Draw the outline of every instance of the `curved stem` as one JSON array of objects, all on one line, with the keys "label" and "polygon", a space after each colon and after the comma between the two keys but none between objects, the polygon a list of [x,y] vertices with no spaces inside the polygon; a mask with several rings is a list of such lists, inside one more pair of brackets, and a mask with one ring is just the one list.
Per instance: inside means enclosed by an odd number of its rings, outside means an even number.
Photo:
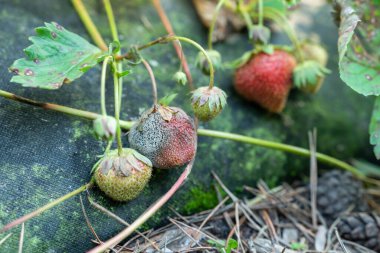
[{"label": "curved stem", "polygon": [[237,8],[237,10],[243,17],[248,29],[249,35],[253,34],[252,33],[253,27],[254,26],[252,21],[251,18],[246,10],[243,6],[243,1],[239,0]]},{"label": "curved stem", "polygon": [[281,26],[295,47],[299,58],[302,63],[304,61],[304,57],[299,40],[298,39],[293,28],[286,17],[281,13],[277,11],[272,8],[267,8],[267,11],[265,12],[265,16],[271,19],[276,22],[279,26]]},{"label": "curved stem", "polygon": [[[213,130],[207,129],[198,129],[197,132],[199,136],[205,136],[230,140],[254,145],[290,153],[306,157],[310,157],[311,152],[307,149],[295,146],[272,141],[265,140],[237,134]],[[9,99],[39,107],[50,110],[58,111],[59,112],[92,120],[100,116],[99,114],[72,108],[55,104],[45,103],[35,101],[1,90],[0,91],[0,96]],[[380,181],[378,180],[368,178],[362,173],[354,167],[345,162],[322,153],[316,153],[317,160],[323,163],[333,165],[351,172],[363,181],[380,186]],[[130,129],[135,122],[120,120],[120,127],[126,130]]]},{"label": "curved stem", "polygon": [[179,36],[170,36],[165,38],[166,41],[178,40],[183,41],[192,45],[201,51],[205,56],[207,60],[210,67],[210,77],[209,86],[211,89],[214,85],[214,68],[212,62],[204,48],[196,42],[188,38]]},{"label": "curved stem", "polygon": [[102,68],[101,79],[101,97],[100,95],[101,103],[101,111],[103,116],[107,116],[106,107],[105,98],[106,74],[107,66],[109,61],[109,57],[106,57],[103,62]]},{"label": "curved stem", "polygon": [[118,234],[112,238],[108,240],[102,244],[91,250],[87,253],[98,253],[103,252],[109,248],[117,244],[124,239],[130,235],[159,210],[174,194],[185,181],[190,173],[194,162],[194,158],[186,167],[183,172],[174,184],[165,195],[164,195],[144,212],[141,216],[136,219],[133,223]]},{"label": "curved stem", "polygon": [[142,59],[142,62],[146,69],[149,74],[151,81],[153,97],[153,103],[155,106],[158,102],[157,87],[157,86],[154,74],[152,69],[148,62],[144,59]]},{"label": "curved stem", "polygon": [[72,3],[79,16],[88,32],[95,43],[101,50],[105,51],[109,50],[104,40],[97,29],[90,16],[86,9],[86,8],[81,0],[72,0]]},{"label": "curved stem", "polygon": [[54,207],[59,204],[72,197],[77,195],[92,186],[93,182],[92,179],[90,182],[67,194],[59,198],[40,208],[26,215],[15,220],[1,228],[0,233],[2,233],[10,229],[27,221]]},{"label": "curved stem", "polygon": [[208,48],[211,50],[213,46],[212,40],[212,36],[214,31],[216,22],[219,12],[221,8],[224,4],[226,0],[219,0],[219,1],[216,7],[215,8],[212,19],[209,30],[208,37]]},{"label": "curved stem", "polygon": [[[180,58],[181,62],[181,66],[183,66],[184,71],[187,77],[190,90],[194,90],[193,84],[192,75],[191,77],[190,69],[187,62],[186,57],[183,52],[181,46],[174,42],[173,45],[176,51],[177,56]],[[152,2],[160,18],[162,23],[166,30],[169,35],[173,35],[175,34],[172,26],[165,12],[165,11],[161,5],[160,0],[152,0]]]}]

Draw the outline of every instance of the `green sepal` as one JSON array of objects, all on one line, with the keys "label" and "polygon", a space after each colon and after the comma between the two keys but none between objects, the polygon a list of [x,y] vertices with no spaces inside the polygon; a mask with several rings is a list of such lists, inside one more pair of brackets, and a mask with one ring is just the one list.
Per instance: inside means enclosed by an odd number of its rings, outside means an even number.
[{"label": "green sepal", "polygon": [[165,96],[159,100],[159,104],[163,106],[169,106],[170,103],[175,99],[178,94],[176,93],[172,93],[174,94],[170,94]]},{"label": "green sepal", "polygon": [[319,63],[315,61],[311,60],[304,62],[297,66],[296,67],[293,72],[293,78],[295,87],[300,88],[308,86],[314,86],[318,84],[318,82],[319,78],[325,76],[325,74],[331,73],[330,72],[330,71]]},{"label": "green sepal", "polygon": [[226,62],[224,65],[225,68],[234,69],[236,69],[244,65],[250,60],[254,53],[255,52],[251,50],[246,52],[240,57],[231,62]]}]

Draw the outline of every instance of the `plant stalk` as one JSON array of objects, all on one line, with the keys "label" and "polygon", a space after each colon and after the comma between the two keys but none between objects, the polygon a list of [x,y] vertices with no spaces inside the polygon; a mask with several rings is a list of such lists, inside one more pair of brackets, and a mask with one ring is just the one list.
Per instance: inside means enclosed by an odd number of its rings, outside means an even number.
[{"label": "plant stalk", "polygon": [[6,232],[7,231],[12,228],[25,222],[33,218],[50,209],[70,198],[84,191],[90,187],[91,187],[93,183],[91,180],[90,182],[67,194],[59,198],[40,208],[26,215],[15,220],[1,228],[0,233]]},{"label": "plant stalk", "polygon": [[140,217],[136,219],[133,223],[118,234],[112,238],[108,240],[102,244],[91,250],[87,253],[98,253],[103,252],[110,248],[114,246],[130,235],[136,230],[159,210],[174,194],[185,181],[190,173],[193,166],[194,158],[186,167],[183,172],[174,184],[165,195],[164,195],[144,212]]},{"label": "plant stalk", "polygon": [[[142,50],[148,48],[157,44],[167,43],[168,42],[177,40],[182,41],[183,41],[192,45],[202,52],[205,56],[210,66],[210,79],[209,86],[211,89],[214,85],[214,68],[212,62],[207,53],[198,43],[188,38],[179,36],[170,35],[170,36],[161,37],[147,43],[148,44],[141,45],[137,47],[137,50]],[[116,58],[116,60],[126,59],[130,58],[130,54],[129,52]]]},{"label": "plant stalk", "polygon": [[116,135],[118,151],[118,155],[121,156],[123,148],[122,145],[121,133],[120,120],[120,98],[119,100],[120,90],[119,79],[116,71],[117,67],[117,65],[114,61],[114,67],[115,71],[113,75],[114,83],[114,89],[115,117],[117,124]]},{"label": "plant stalk", "polygon": [[157,86],[154,74],[152,69],[149,63],[144,59],[142,59],[142,62],[146,69],[149,74],[151,81],[153,96],[153,105],[156,105],[158,103]]},{"label": "plant stalk", "polygon": [[107,45],[97,29],[90,16],[87,10],[82,1],[83,0],[72,0],[72,3],[79,16],[88,32],[95,43],[101,50],[105,51],[109,50],[108,49]]},{"label": "plant stalk", "polygon": [[267,11],[265,12],[265,16],[271,19],[277,23],[280,27],[282,27],[285,32],[294,46],[295,46],[296,52],[297,53],[300,60],[302,63],[304,60],[304,55],[302,50],[301,45],[297,37],[293,28],[286,17],[283,14],[272,8],[267,8]]},{"label": "plant stalk", "polygon": [[[286,152],[305,157],[310,157],[310,151],[307,149],[295,146],[272,141],[265,140],[237,134],[207,129],[198,129],[197,132],[199,136],[211,137],[225,139],[245,143],[267,148]],[[2,90],[0,90],[0,96],[12,100],[47,109],[65,113],[69,115],[76,116],[88,119],[93,120],[101,115],[98,114],[55,104],[45,103],[39,102],[22,97],[16,95]],[[361,180],[372,184],[380,186],[380,181],[366,177],[366,176],[354,167],[345,162],[322,153],[316,153],[317,160],[323,163],[339,167],[340,168],[351,172]],[[135,122],[120,120],[120,127],[126,130],[130,129]]]},{"label": "plant stalk", "polygon": [[[103,0],[103,4],[105,8],[112,36],[113,40],[119,42],[120,44],[119,37],[117,27],[115,20],[115,19],[110,0]],[[119,77],[119,111],[121,111],[122,96],[123,86],[123,82],[122,77]],[[117,68],[120,73],[124,72],[123,71],[122,64],[120,61],[118,64],[117,62]],[[119,51],[116,56],[116,57],[121,55],[121,51]]]},{"label": "plant stalk", "polygon": [[258,24],[261,28],[262,27],[264,22],[263,21],[263,0],[258,0],[258,11],[259,15]]},{"label": "plant stalk", "polygon": [[213,47],[212,39],[212,36],[214,31],[217,18],[221,8],[224,4],[226,0],[219,0],[219,1],[216,7],[215,8],[212,19],[209,30],[208,37],[208,47],[211,51]]},{"label": "plant stalk", "polygon": [[103,0],[103,4],[106,12],[109,23],[109,24],[111,31],[112,37],[114,41],[119,41],[118,33],[116,24],[112,8],[110,1],[111,0]]},{"label": "plant stalk", "polygon": [[210,67],[210,75],[209,88],[211,89],[214,85],[214,68],[212,62],[207,53],[202,46],[201,46],[196,42],[188,38],[179,36],[168,36],[170,37],[166,37],[166,41],[170,41],[177,40],[182,41],[188,43],[192,45],[202,52],[205,56],[207,60]]},{"label": "plant stalk", "polygon": [[102,68],[101,79],[101,97],[100,95],[101,103],[101,111],[103,116],[107,116],[106,107],[105,97],[105,93],[106,87],[105,89],[106,79],[106,72],[108,63],[110,58],[108,57],[106,57],[103,62]]},{"label": "plant stalk", "polygon": [[246,10],[243,6],[244,5],[242,0],[239,0],[237,8],[237,11],[242,15],[245,22],[247,26],[249,34],[250,37],[251,35],[253,30],[253,26],[254,26],[250,16]]},{"label": "plant stalk", "polygon": [[[123,150],[121,136],[120,119],[120,115],[122,99],[122,77],[118,76],[117,72],[121,72],[123,71],[121,62],[113,62],[114,70],[114,76],[113,74],[114,82],[114,89],[115,93],[114,97],[115,101],[115,118],[117,122],[117,137],[116,135],[117,140],[118,152],[119,156],[121,155]],[[106,12],[109,23],[113,40],[119,42],[119,38],[116,24],[115,19],[110,1],[111,0],[103,0],[103,4]],[[118,57],[120,55],[120,51],[117,54]]]},{"label": "plant stalk", "polygon": [[[173,41],[173,45],[176,51],[176,53],[179,58],[181,62],[181,66],[183,66],[184,71],[188,80],[188,83],[190,90],[194,90],[193,84],[192,75],[191,77],[190,69],[187,62],[186,57],[184,54],[180,45],[174,42]],[[164,9],[161,5],[160,0],[152,0],[152,2],[160,18],[163,25],[168,33],[168,35],[175,35],[174,30],[166,14]]]}]

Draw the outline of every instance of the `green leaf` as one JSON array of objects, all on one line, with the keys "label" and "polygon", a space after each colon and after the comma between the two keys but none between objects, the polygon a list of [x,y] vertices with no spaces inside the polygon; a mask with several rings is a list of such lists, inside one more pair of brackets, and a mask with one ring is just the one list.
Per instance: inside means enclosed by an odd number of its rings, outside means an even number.
[{"label": "green leaf", "polygon": [[370,144],[374,145],[374,153],[377,159],[380,159],[380,97],[377,97],[375,101],[375,102],[370,123],[369,131],[370,137]]},{"label": "green leaf", "polygon": [[17,75],[12,77],[11,82],[19,83],[26,87],[36,87],[46,89],[58,89],[65,83],[70,82],[80,77],[85,72],[98,63],[98,58],[102,53],[100,49],[92,45],[80,36],[69,31],[58,24],[54,23],[45,23],[45,27],[39,27],[35,29],[37,35],[28,38],[33,44],[25,49],[26,58],[16,60],[9,69]]},{"label": "green leaf", "polygon": [[175,94],[171,94],[167,95],[159,100],[159,104],[164,105],[162,106],[167,106],[176,98],[177,94],[178,93],[173,93]]},{"label": "green leaf", "polygon": [[264,13],[266,8],[273,9],[280,12],[284,14],[286,14],[288,1],[284,0],[265,0],[264,2],[263,0]]},{"label": "green leaf", "polygon": [[228,244],[226,250],[227,253],[229,253],[233,250],[231,249],[237,249],[238,245],[238,242],[235,240],[231,238],[230,240],[229,238]]},{"label": "green leaf", "polygon": [[338,44],[340,77],[347,85],[357,92],[366,96],[371,95],[380,95],[380,54],[378,49],[380,43],[375,36],[368,36],[368,34],[378,34],[380,31],[380,15],[373,17],[370,11],[379,7],[379,2],[367,0],[360,4],[355,3],[354,1],[342,0],[337,0],[337,8],[340,15],[340,20]]},{"label": "green leaf", "polygon": [[132,70],[127,70],[120,72],[116,72],[118,77],[120,77],[118,78],[126,76],[132,73]]},{"label": "green leaf", "polygon": [[294,242],[290,244],[290,246],[292,250],[305,250],[307,248],[305,244],[304,243]]}]

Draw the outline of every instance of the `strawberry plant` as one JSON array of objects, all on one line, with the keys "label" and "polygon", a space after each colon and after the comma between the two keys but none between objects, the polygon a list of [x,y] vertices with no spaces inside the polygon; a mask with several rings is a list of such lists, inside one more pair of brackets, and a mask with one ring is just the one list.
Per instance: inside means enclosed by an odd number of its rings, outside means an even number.
[{"label": "strawberry plant", "polygon": [[[214,16],[209,31],[208,41],[209,51],[220,62],[220,54],[216,51],[212,49],[212,41],[215,24],[220,10],[223,6],[233,12],[244,20],[248,31],[248,38],[252,45],[252,50],[245,52],[242,56],[231,63],[227,64],[228,67],[236,69],[235,74],[235,88],[240,95],[249,101],[255,102],[266,110],[276,113],[280,113],[284,110],[291,87],[297,88],[309,93],[316,93],[322,85],[324,77],[329,71],[325,66],[327,63],[327,53],[322,46],[306,41],[299,41],[295,32],[286,17],[289,7],[297,3],[293,1],[289,2],[285,1],[265,1],[261,0],[255,1],[230,1],[220,0],[216,6]],[[271,30],[265,26],[264,19],[268,19],[277,23],[289,37],[293,46],[281,45],[274,45],[270,44]],[[199,64],[203,72],[207,65],[203,64]],[[271,71],[275,69],[275,74]]]},{"label": "strawberry plant", "polygon": [[[151,217],[167,202],[185,181],[190,173],[195,160],[197,149],[197,135],[224,139],[283,151],[306,157],[310,156],[310,150],[273,141],[209,129],[202,127],[198,129],[198,118],[203,123],[214,119],[221,114],[226,106],[226,93],[214,85],[214,72],[218,73],[223,67],[221,54],[212,48],[212,41],[206,50],[198,43],[186,37],[172,35],[164,35],[144,44],[121,47],[118,33],[110,2],[104,0],[104,8],[109,20],[112,40],[106,43],[95,26],[81,1],[73,0],[74,5],[93,39],[94,45],[55,22],[47,23],[42,27],[36,28],[36,35],[30,38],[32,45],[25,49],[26,57],[15,61],[8,69],[15,75],[10,80],[27,88],[36,88],[56,90],[83,76],[96,65],[102,65],[99,83],[99,113],[90,112],[54,104],[37,102],[0,89],[0,96],[9,99],[91,120],[96,138],[103,140],[104,152],[96,164],[88,164],[88,171],[92,170],[92,177],[91,181],[42,207],[4,226],[0,232],[4,232],[32,218],[74,196],[96,185],[109,197],[117,201],[125,202],[144,194],[143,190],[156,170],[174,168],[184,166],[183,172],[171,188],[128,227],[114,237],[95,248],[92,252],[100,252],[126,238]],[[324,67],[326,63],[326,57],[321,59],[313,54],[317,49],[310,49],[313,43],[299,42],[286,22],[287,5],[282,1],[254,1],[249,5],[242,1],[220,1],[214,17],[218,16],[218,9],[223,7],[231,9],[243,17],[249,29],[249,38],[255,47],[231,65],[236,68],[235,85],[237,90],[249,100],[254,100],[269,111],[280,112],[284,108],[289,91],[292,85],[309,92],[318,90],[327,71]],[[178,46],[179,42],[193,45],[199,52],[197,61],[190,64],[198,67],[209,79],[209,85],[197,87],[182,100],[194,110],[190,113],[169,103],[177,96],[171,93],[159,100],[157,92],[158,87],[149,60],[154,60],[149,51],[143,53],[144,49],[165,45],[171,42]],[[144,112],[136,122],[121,120],[121,111],[127,109],[121,105],[132,91],[123,89],[123,81],[127,80],[138,79],[134,71],[139,65],[145,67],[151,79],[152,89],[152,102],[150,108]],[[292,40],[294,48],[280,47],[269,44],[271,31],[264,24],[264,17],[285,24],[284,30]],[[317,153],[316,157],[321,162],[339,167],[352,172],[359,178],[370,183],[378,184],[378,182],[369,178],[349,164],[322,153]],[[179,85],[192,85],[184,55],[181,49],[179,53],[180,65],[176,73],[168,73]],[[113,77],[113,89],[114,116],[108,116],[105,90],[109,88],[107,74]],[[258,86],[264,83],[274,88],[267,91]],[[129,139],[129,149],[123,143],[123,139]],[[230,246],[222,250],[231,251],[237,246]],[[123,138],[123,131],[128,132],[128,138]],[[267,80],[273,73],[273,80]],[[115,143],[118,148],[111,148]],[[211,38],[213,28],[209,33]],[[275,64],[276,71],[272,71]]]}]

